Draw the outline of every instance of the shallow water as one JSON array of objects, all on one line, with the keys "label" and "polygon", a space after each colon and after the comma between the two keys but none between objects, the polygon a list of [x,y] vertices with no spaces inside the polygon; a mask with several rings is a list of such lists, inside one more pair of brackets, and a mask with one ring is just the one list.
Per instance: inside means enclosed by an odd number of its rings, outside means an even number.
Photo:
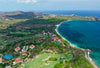
[{"label": "shallow water", "polygon": [[87,49],[88,48],[93,51],[91,53],[90,55],[92,59],[96,62],[99,67],[100,67],[100,21],[68,21],[63,23],[57,28],[57,29],[60,34],[69,41],[73,44],[77,45],[78,47]]}]

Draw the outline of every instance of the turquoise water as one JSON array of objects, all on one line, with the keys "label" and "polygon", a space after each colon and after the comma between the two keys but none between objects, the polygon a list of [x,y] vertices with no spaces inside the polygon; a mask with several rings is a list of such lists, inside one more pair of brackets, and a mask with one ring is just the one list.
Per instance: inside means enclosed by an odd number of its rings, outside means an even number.
[{"label": "turquoise water", "polygon": [[87,49],[88,48],[92,50],[91,54],[90,55],[92,59],[96,62],[99,67],[100,67],[100,21],[69,21],[62,23],[57,29],[60,34],[69,41],[73,44],[77,45],[78,47]]}]

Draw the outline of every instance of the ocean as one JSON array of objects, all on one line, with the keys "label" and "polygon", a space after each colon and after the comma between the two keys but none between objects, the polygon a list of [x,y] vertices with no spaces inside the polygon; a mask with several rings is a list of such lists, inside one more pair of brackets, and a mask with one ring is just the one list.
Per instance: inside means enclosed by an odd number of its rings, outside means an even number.
[{"label": "ocean", "polygon": [[[78,21],[67,21],[61,24],[57,29],[60,35],[64,37],[65,39],[69,41],[76,46],[82,48],[86,49],[90,49],[91,51],[90,56],[92,59],[92,60],[96,62],[96,63],[99,67],[100,68],[100,21],[80,21],[76,20]],[[100,11],[46,11],[42,13],[51,14],[65,15],[69,15],[74,14],[80,16],[91,16],[100,17]]]},{"label": "ocean", "polygon": [[100,21],[68,21],[63,23],[57,28],[59,29],[57,29],[60,34],[66,39],[76,46],[81,47],[79,48],[90,49],[91,51],[90,56],[98,65],[99,67],[100,65]]},{"label": "ocean", "polygon": [[89,11],[83,10],[85,11],[81,10],[80,11],[76,10],[69,10],[71,11],[67,10],[69,11],[63,10],[58,10],[60,11],[57,10],[55,11],[38,11],[38,12],[47,14],[51,14],[64,15],[69,15],[74,14],[80,16],[91,16],[100,17],[100,11],[91,11],[87,10]]}]

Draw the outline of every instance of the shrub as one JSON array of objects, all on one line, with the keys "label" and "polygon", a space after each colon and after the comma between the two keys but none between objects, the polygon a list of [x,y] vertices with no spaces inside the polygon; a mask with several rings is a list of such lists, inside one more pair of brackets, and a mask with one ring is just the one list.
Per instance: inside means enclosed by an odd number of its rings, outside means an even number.
[{"label": "shrub", "polygon": [[49,60],[52,61],[56,61],[58,59],[54,57],[50,57]]},{"label": "shrub", "polygon": [[68,55],[66,52],[65,56],[67,57]]},{"label": "shrub", "polygon": [[63,61],[60,61],[60,64],[63,64]]},{"label": "shrub", "polygon": [[54,68],[60,68],[60,64],[58,63],[56,64],[55,64]]},{"label": "shrub", "polygon": [[68,65],[66,65],[65,68],[70,68],[70,66]]}]

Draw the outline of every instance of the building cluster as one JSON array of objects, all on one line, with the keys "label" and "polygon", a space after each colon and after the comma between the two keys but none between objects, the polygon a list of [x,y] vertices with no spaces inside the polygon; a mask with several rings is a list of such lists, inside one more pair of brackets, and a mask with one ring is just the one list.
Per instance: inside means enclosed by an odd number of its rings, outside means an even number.
[{"label": "building cluster", "polygon": [[[21,63],[25,60],[20,57],[15,58],[15,57],[10,54],[7,54],[3,56],[4,55],[0,54],[0,63],[3,63],[2,59],[4,59],[8,61],[8,63],[11,59],[13,61],[13,65],[15,65],[19,63]],[[50,37],[54,42],[58,44],[62,42],[61,41],[56,35],[57,34],[55,34],[48,32],[47,33],[43,31],[43,33],[41,35],[44,37],[37,39],[39,40],[35,40],[37,44],[38,43],[41,42],[47,38],[45,37]],[[31,53],[29,53],[29,50],[30,48],[31,50],[35,48],[36,46],[32,44],[33,45],[28,46],[24,46],[22,47],[18,46],[15,48],[14,49],[15,52],[13,53],[20,53],[18,54],[27,56],[28,55],[29,57],[28,52],[30,55]],[[49,49],[45,50],[47,49],[43,49],[43,51],[53,52],[53,50]],[[11,68],[8,66],[6,66],[6,68]],[[1,50],[3,47],[0,47]]]},{"label": "building cluster", "polygon": [[[20,58],[14,58],[12,55],[8,54],[4,55],[4,57],[1,53],[0,55],[0,63],[4,63],[2,61],[2,59],[8,60],[6,61],[10,61],[11,59],[15,60],[13,61],[13,65],[16,65],[18,63],[22,63],[23,61],[24,60],[19,57]],[[34,49],[35,47],[35,45],[31,44],[33,45],[28,46],[30,47],[27,46],[23,46],[23,48],[17,47],[14,49],[16,53],[17,52],[22,53],[22,55],[27,55],[27,54],[28,51],[26,51],[30,48],[30,49]],[[10,66],[6,66],[5,68],[10,68]]]}]

